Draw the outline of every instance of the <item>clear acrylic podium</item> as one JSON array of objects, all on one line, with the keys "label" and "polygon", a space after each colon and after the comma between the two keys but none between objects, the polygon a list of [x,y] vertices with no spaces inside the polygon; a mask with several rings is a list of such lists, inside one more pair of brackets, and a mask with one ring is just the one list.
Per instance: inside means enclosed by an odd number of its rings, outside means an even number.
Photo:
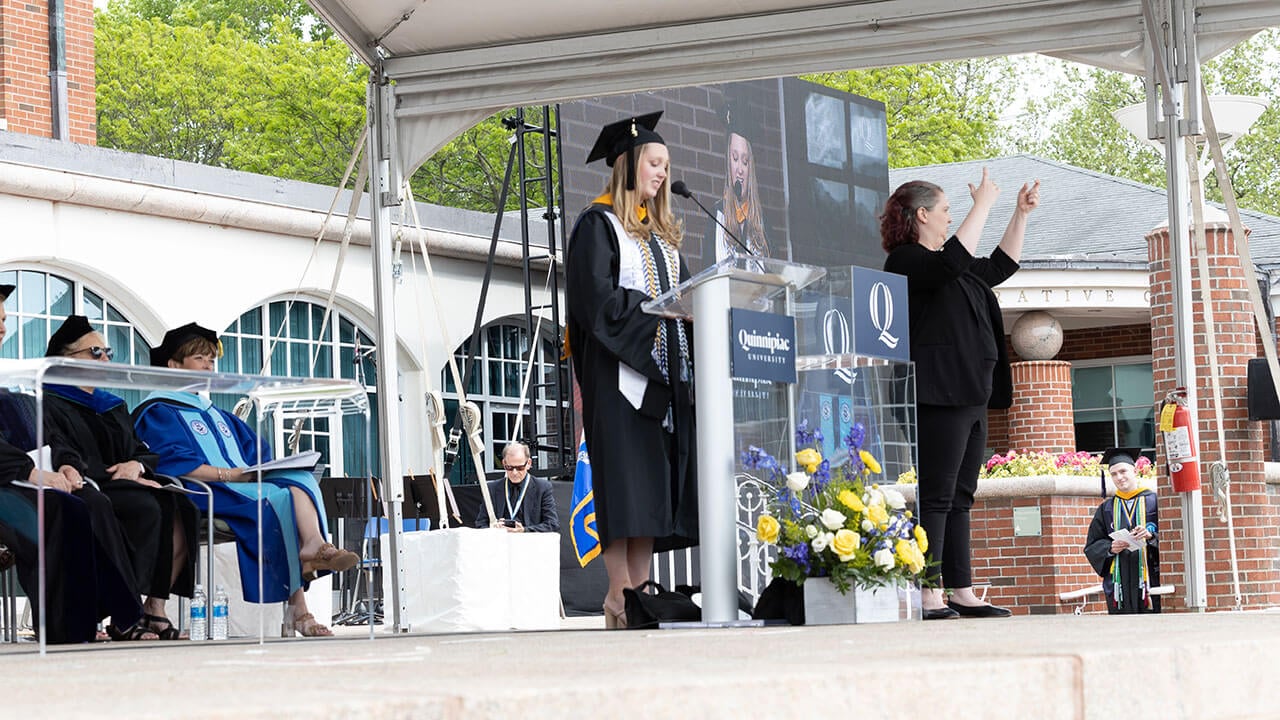
[{"label": "clear acrylic podium", "polygon": [[[879,283],[865,279],[866,269],[847,266],[827,269],[767,258],[732,257],[710,267],[642,306],[650,314],[693,320],[700,540],[698,558],[704,625],[719,626],[738,623],[739,577],[758,574],[750,587],[763,587],[769,578],[768,557],[775,549],[760,545],[753,534],[760,507],[747,519],[738,497],[743,478],[757,487],[768,478],[753,478],[740,459],[746,447],[757,446],[777,459],[788,472],[795,469],[797,423],[822,432],[821,453],[835,467],[848,459],[842,439],[857,422],[865,427],[866,448],[882,461],[884,483],[915,467],[915,406],[913,366],[906,358],[907,339],[894,337],[887,327],[905,326],[907,307],[886,308]],[[794,319],[795,381],[783,382],[746,378],[734,367],[730,319],[732,310],[747,310]],[[858,345],[859,323],[880,333],[874,344]]]}]

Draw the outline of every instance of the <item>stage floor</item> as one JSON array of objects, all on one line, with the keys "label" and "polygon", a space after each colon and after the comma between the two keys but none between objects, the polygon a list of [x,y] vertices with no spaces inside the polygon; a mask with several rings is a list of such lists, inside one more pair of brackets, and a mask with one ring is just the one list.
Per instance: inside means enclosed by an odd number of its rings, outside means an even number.
[{"label": "stage floor", "polygon": [[[371,643],[367,628],[343,628],[340,637],[324,640],[210,643],[121,643],[53,648],[41,659],[32,644],[0,645],[0,676],[5,679],[4,717],[182,718],[511,718],[628,717],[661,718],[1015,718],[1019,720],[1147,717],[1208,719],[1280,717],[1280,688],[1273,675],[1280,664],[1280,611],[1115,617],[1062,615],[882,625],[717,630],[615,631],[585,629],[503,634],[393,636],[380,629]],[[567,620],[568,628],[595,628],[600,617]]]}]

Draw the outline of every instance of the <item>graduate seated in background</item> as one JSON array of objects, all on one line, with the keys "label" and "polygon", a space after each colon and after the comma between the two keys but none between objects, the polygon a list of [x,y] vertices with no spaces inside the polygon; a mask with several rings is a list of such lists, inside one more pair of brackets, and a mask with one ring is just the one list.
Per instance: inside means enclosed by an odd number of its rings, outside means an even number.
[{"label": "graduate seated in background", "polygon": [[[95,641],[98,622],[109,616],[108,634],[115,640],[154,640],[158,637],[143,620],[143,612],[123,533],[118,524],[109,499],[67,466],[60,472],[38,470],[29,453],[37,448],[35,397],[0,389],[0,540],[15,553],[19,581],[29,599],[38,628],[39,618],[39,577],[37,493],[44,494],[45,576],[45,641],[51,644]],[[5,335],[3,302],[14,289],[14,285],[0,285],[0,343]],[[57,435],[46,430],[43,440],[50,446],[61,443]],[[46,487],[43,491],[16,483]]]},{"label": "graduate seated in background", "polygon": [[[214,406],[207,397],[185,392],[154,392],[133,412],[137,434],[158,457],[157,471],[169,475],[194,478],[210,484],[215,494],[215,517],[226,520],[236,538],[243,595],[248,602],[273,603],[288,600],[293,628],[304,637],[333,635],[308,610],[302,584],[325,572],[349,570],[359,559],[357,555],[327,542],[326,514],[314,474],[302,469],[274,470],[262,474],[262,593],[259,592],[258,496],[257,474],[243,469],[272,459],[270,447],[241,419]],[[151,350],[151,363],[155,366],[212,372],[221,349],[217,334],[192,323],[166,332],[161,345]],[[194,494],[193,499],[202,511],[207,509],[208,497]]]},{"label": "graduate seated in background", "polygon": [[[505,475],[503,479],[489,481],[487,488],[498,520],[494,523],[492,527],[504,527],[510,532],[559,532],[559,522],[553,488],[550,481],[530,475],[531,457],[528,446],[520,442],[510,442],[504,448],[502,458]],[[482,503],[475,521],[475,527],[482,528],[491,526],[486,510]]]},{"label": "graduate seated in background", "polygon": [[1093,568],[1102,579],[1102,584],[1109,614],[1160,613],[1160,598],[1150,593],[1150,589],[1159,585],[1158,516],[1157,498],[1155,493],[1140,486],[1135,464],[1140,455],[1137,449],[1112,448],[1103,453],[1103,495],[1106,495],[1106,474],[1110,475],[1115,487],[1115,495],[1100,504],[1090,525],[1084,551]]},{"label": "graduate seated in background", "polygon": [[[72,476],[90,478],[109,499],[126,539],[136,583],[145,595],[144,618],[147,628],[164,640],[179,640],[179,629],[166,617],[165,604],[171,594],[190,597],[194,589],[195,557],[197,514],[195,505],[179,490],[169,486],[173,480],[155,477],[156,456],[137,438],[125,400],[98,388],[51,384],[45,387],[45,426],[61,440],[52,446],[53,466],[68,468]],[[92,327],[85,315],[70,315],[50,338],[45,356],[77,358],[109,363],[112,353],[103,335]]]}]

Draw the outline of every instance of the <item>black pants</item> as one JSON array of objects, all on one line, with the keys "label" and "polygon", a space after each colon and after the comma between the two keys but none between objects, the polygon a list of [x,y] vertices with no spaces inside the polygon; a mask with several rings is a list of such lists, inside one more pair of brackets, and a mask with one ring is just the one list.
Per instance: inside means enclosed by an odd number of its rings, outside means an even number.
[{"label": "black pants", "polygon": [[948,407],[921,404],[917,410],[919,471],[918,478],[918,498],[920,522],[928,536],[928,562],[940,561],[939,565],[931,565],[926,577],[934,586],[952,588],[972,586],[970,535],[970,514],[984,453],[987,433],[987,410],[986,406]]},{"label": "black pants", "polygon": [[[188,597],[192,594],[196,552],[197,512],[193,503],[183,495],[173,491],[153,488],[129,481],[108,480],[99,482],[103,494],[108,497],[127,543],[130,561],[138,590],[149,597],[167,599],[171,593]],[[188,551],[184,565],[173,582],[173,544],[174,527],[177,522],[181,523]]]}]

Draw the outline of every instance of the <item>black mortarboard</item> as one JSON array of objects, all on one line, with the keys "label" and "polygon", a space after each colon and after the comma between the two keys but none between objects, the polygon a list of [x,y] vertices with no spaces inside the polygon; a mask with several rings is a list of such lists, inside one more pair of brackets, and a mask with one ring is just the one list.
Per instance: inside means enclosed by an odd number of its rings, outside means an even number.
[{"label": "black mortarboard", "polygon": [[166,332],[160,345],[151,349],[150,354],[150,359],[152,366],[164,367],[183,344],[197,337],[204,338],[215,344],[221,352],[218,336],[214,331],[192,322]]},{"label": "black mortarboard", "polygon": [[7,300],[11,293],[16,289],[16,285],[10,284],[0,284],[0,302]]},{"label": "black mortarboard", "polygon": [[86,317],[82,315],[69,315],[50,338],[45,352],[46,357],[60,356],[66,348],[82,337],[90,333],[95,332],[95,328],[91,325]]},{"label": "black mortarboard", "polygon": [[1108,448],[1103,453],[1101,459],[1101,466],[1102,486],[1101,493],[1104,498],[1106,497],[1106,481],[1110,467],[1117,464],[1125,464],[1134,465],[1141,454],[1140,448]]},{"label": "black mortarboard", "polygon": [[760,129],[755,117],[749,110],[749,103],[745,97],[738,96],[728,99],[721,110],[721,118],[724,122],[729,133],[741,135],[750,142],[756,141],[760,133]]},{"label": "black mortarboard", "polygon": [[653,130],[664,112],[658,111],[643,115],[631,117],[611,123],[603,127],[587,157],[587,165],[603,158],[609,167],[613,167],[617,158],[625,153],[627,157],[628,167],[627,190],[634,190],[635,170],[634,148],[649,143],[665,144],[664,139]]}]

